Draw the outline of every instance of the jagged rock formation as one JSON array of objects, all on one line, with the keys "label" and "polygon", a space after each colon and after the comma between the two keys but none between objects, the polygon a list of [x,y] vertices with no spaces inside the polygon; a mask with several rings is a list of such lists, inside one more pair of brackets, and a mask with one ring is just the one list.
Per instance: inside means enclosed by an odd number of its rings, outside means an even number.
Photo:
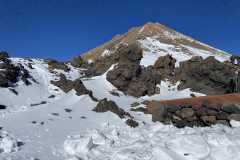
[{"label": "jagged rock formation", "polygon": [[30,85],[31,83],[26,79],[29,78],[29,74],[27,70],[20,64],[18,65],[20,66],[16,66],[12,64],[10,59],[9,58],[8,53],[4,51],[0,53],[0,87],[8,87],[12,84],[16,83],[18,79],[18,77],[22,77],[21,78],[26,85]]},{"label": "jagged rock formation", "polygon": [[68,92],[72,90],[73,88],[76,92],[76,95],[80,96],[86,94],[87,94],[95,101],[99,101],[92,95],[92,91],[86,89],[81,80],[79,79],[73,80],[75,81],[68,80],[64,74],[61,74],[60,76],[60,80],[58,81],[51,81],[51,85],[52,84],[58,87],[62,90],[67,93]]},{"label": "jagged rock formation", "polygon": [[230,63],[224,62],[226,63],[222,63],[217,60],[212,56],[205,59],[201,57],[193,57],[192,59],[180,63],[180,67],[176,69],[175,75],[178,77],[181,83],[178,87],[179,90],[190,88],[192,91],[197,92],[203,93],[209,95],[219,94],[232,93],[234,88],[235,76],[234,74],[235,70],[234,66]]},{"label": "jagged rock formation", "polygon": [[80,55],[79,55],[75,57],[68,62],[74,67],[78,68],[82,68],[86,67],[86,64],[82,59]]},{"label": "jagged rock formation", "polygon": [[[100,112],[105,112],[110,111],[119,116],[120,119],[128,117],[133,118],[129,113],[124,111],[123,109],[119,108],[115,102],[110,100],[109,101],[105,98],[101,100],[100,100],[96,107],[91,111]],[[126,124],[132,127],[137,127],[139,124],[135,121],[132,119],[128,119],[126,122]]]},{"label": "jagged rock formation", "polygon": [[131,45],[127,46],[123,45],[119,47],[118,51],[114,54],[113,59],[119,63],[111,70],[107,73],[107,80],[109,81],[121,91],[128,95],[132,95],[133,96],[138,97],[146,95],[152,95],[156,93],[159,93],[159,89],[156,88],[156,84],[159,84],[161,79],[160,75],[156,74],[155,69],[154,71],[153,67],[143,68],[140,67],[139,64],[142,57],[142,50],[136,45]]},{"label": "jagged rock formation", "polygon": [[161,75],[163,79],[167,78],[172,77],[175,69],[175,65],[176,59],[175,59],[170,55],[168,53],[168,55],[161,57],[160,57],[155,61],[154,66],[155,71],[156,69],[157,74]]}]

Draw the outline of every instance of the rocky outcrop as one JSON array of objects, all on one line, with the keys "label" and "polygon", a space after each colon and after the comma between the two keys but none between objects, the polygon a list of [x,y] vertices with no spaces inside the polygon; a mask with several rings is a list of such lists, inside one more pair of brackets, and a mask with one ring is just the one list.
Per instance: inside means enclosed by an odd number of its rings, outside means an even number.
[{"label": "rocky outcrop", "polygon": [[62,70],[66,72],[68,72],[70,70],[66,64],[62,62],[59,62],[55,63],[51,62],[48,67],[49,70],[52,70],[57,69]]},{"label": "rocky outcrop", "polygon": [[101,112],[105,112],[110,111],[117,115],[122,119],[122,118],[126,118],[125,116],[131,117],[129,113],[125,112],[123,109],[119,108],[115,102],[110,100],[109,101],[105,98],[101,100],[100,100],[96,107],[91,111]]},{"label": "rocky outcrop", "polygon": [[180,67],[176,69],[175,76],[175,77],[179,77],[180,81],[180,85],[178,86],[178,90],[189,88],[191,89],[191,91],[203,93],[209,95],[223,94],[228,93],[232,93],[234,89],[234,81],[235,83],[234,74],[234,70],[235,72],[234,66],[226,62],[222,63],[217,60],[213,57],[209,57],[203,60],[203,58],[201,57],[194,57],[188,61],[180,62]]},{"label": "rocky outcrop", "polygon": [[117,50],[117,53],[112,57],[118,64],[111,70],[107,73],[107,80],[113,84],[118,90],[122,91],[126,94],[131,96],[138,97],[146,95],[152,95],[156,93],[160,93],[158,88],[156,88],[156,84],[160,83],[161,76],[157,74],[156,73],[152,66],[151,66],[147,68],[141,68],[139,65],[140,61],[142,57],[142,50],[136,45],[131,45],[127,46],[123,45]]},{"label": "rocky outcrop", "polygon": [[85,68],[86,66],[86,64],[82,59],[80,55],[79,55],[75,57],[68,62],[74,67],[79,68]]},{"label": "rocky outcrop", "polygon": [[10,58],[7,52],[3,51],[0,53],[0,60],[3,61],[8,60],[6,59]]},{"label": "rocky outcrop", "polygon": [[222,124],[228,126],[230,126],[230,120],[235,120],[240,121],[240,104],[238,103],[231,103],[223,104],[213,103],[213,104],[206,100],[205,99],[200,107],[197,103],[193,104],[189,104],[185,102],[183,102],[180,104],[168,104],[163,102],[157,101],[153,101],[148,104],[147,108],[148,112],[152,114],[152,121],[159,121],[165,124],[173,123],[176,126],[180,128],[187,126],[189,127],[200,126],[210,126],[216,124]]},{"label": "rocky outcrop", "polygon": [[119,116],[119,118],[123,119],[124,118],[130,117],[131,119],[128,119],[126,122],[126,124],[132,127],[137,127],[139,124],[135,121],[132,119],[133,118],[129,113],[124,111],[123,109],[119,108],[115,102],[110,100],[109,101],[105,98],[101,100],[100,100],[96,107],[91,111],[100,112],[105,112],[110,111]]},{"label": "rocky outcrop", "polygon": [[175,69],[175,65],[176,59],[175,59],[170,55],[168,53],[168,55],[161,57],[158,58],[154,64],[154,66],[153,66],[157,73],[162,76],[163,80],[165,78],[169,78],[171,75],[172,77]]},{"label": "rocky outcrop", "polygon": [[26,70],[22,64],[14,65],[9,58],[8,54],[5,52],[1,52],[0,55],[0,87],[8,87],[17,82],[18,79],[21,79],[26,85],[30,85],[31,84],[28,80],[28,79],[30,76],[29,72]]},{"label": "rocky outcrop", "polygon": [[18,66],[14,66],[8,58],[9,58],[8,54],[5,52],[1,52],[0,55],[0,61],[1,59],[0,67],[1,71],[0,69],[0,87],[9,87],[9,82],[12,83],[16,83],[17,79],[17,78],[19,75],[20,68]]},{"label": "rocky outcrop", "polygon": [[92,91],[86,89],[84,85],[80,79],[77,79],[73,81],[67,79],[65,75],[61,74],[60,76],[60,80],[58,81],[51,81],[51,85],[52,84],[58,87],[66,93],[72,90],[73,88],[76,92],[76,95],[80,96],[86,94],[88,94],[94,101],[98,101],[97,100],[92,94]]}]

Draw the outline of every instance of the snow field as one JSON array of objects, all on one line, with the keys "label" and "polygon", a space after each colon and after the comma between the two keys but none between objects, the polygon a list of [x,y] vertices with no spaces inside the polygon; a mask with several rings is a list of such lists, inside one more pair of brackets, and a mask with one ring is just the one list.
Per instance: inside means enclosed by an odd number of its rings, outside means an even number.
[{"label": "snow field", "polygon": [[[176,49],[174,45],[168,44],[163,43],[158,40],[157,39],[158,35],[153,37],[146,37],[146,39],[142,40],[138,40],[138,41],[143,49],[143,57],[141,60],[140,65],[142,65],[146,67],[150,65],[154,65],[155,61],[160,57],[164,56],[168,54],[173,55],[171,56],[177,60],[175,66],[175,67],[179,67],[179,62],[188,60],[195,56],[202,56],[204,59],[212,55],[213,56],[218,60],[222,62],[226,60],[229,60],[230,56],[230,55],[222,51],[218,50],[216,50],[220,52],[215,54],[209,51],[203,50],[180,44],[179,45]],[[182,48],[187,49],[190,53],[191,55],[185,53],[185,52],[180,49]],[[201,44],[207,47],[207,48],[211,48],[211,47],[206,45],[199,42]],[[178,38],[180,37],[175,37]]]},{"label": "snow field", "polygon": [[[97,104],[88,95],[76,96],[76,92],[73,90],[66,94],[60,90],[56,91],[56,87],[49,82],[52,80],[57,80],[60,78],[49,72],[48,67],[42,60],[33,60],[33,70],[26,68],[38,83],[33,83],[30,77],[29,79],[32,85],[26,86],[22,81],[17,82],[18,86],[14,88],[19,93],[18,97],[7,89],[2,88],[0,91],[1,102],[7,106],[7,110],[0,110],[0,130],[1,134],[0,145],[0,159],[11,159],[15,160],[22,159],[38,159],[42,160],[49,159],[53,160],[64,159],[72,160],[83,159],[112,159],[121,160],[125,159],[178,160],[194,160],[198,159],[215,160],[240,160],[240,123],[236,121],[231,121],[233,128],[217,125],[211,127],[199,128],[187,128],[179,129],[171,125],[164,125],[160,123],[153,123],[151,120],[151,115],[146,115],[141,112],[136,112],[130,111],[132,102],[141,102],[145,100],[166,100],[180,98],[188,98],[192,92],[188,89],[180,91],[176,91],[178,83],[174,85],[167,81],[162,81],[160,87],[162,93],[150,97],[146,96],[137,99],[130,96],[125,96],[122,92],[118,91],[120,97],[112,95],[108,92],[116,88],[106,80],[106,73],[101,76],[94,77],[90,79],[82,80],[87,89],[92,90],[94,96],[100,100],[104,98],[115,101],[118,106],[131,114],[140,125],[136,128],[131,128],[125,124],[126,119],[121,119],[116,115],[111,112],[101,113],[91,111]],[[62,73],[72,80],[80,76],[79,69],[70,66],[72,71],[66,73],[60,70],[55,70],[58,74]],[[30,104],[39,103],[46,100],[47,104],[32,107]],[[23,59],[12,58],[13,63],[24,62]],[[53,93],[56,97],[52,99],[47,98]],[[194,93],[197,97],[203,94]],[[70,109],[72,112],[66,112],[65,109]],[[141,103],[138,107],[145,107]],[[58,115],[54,115],[51,113],[57,113]]]},{"label": "snow field", "polygon": [[[100,129],[91,129],[84,135],[70,135],[65,141],[63,145],[64,150],[69,154],[69,158],[92,159],[97,159],[126,160],[145,159],[158,160],[159,158],[165,160],[198,160],[202,159],[211,160],[225,160],[229,159],[238,160],[240,159],[240,128],[231,128],[220,125],[216,125],[212,127],[198,128],[187,128],[179,129],[171,125],[164,125],[160,123],[155,123],[151,125],[142,125],[136,128],[131,128],[127,126],[115,125],[110,125],[107,123],[103,123]],[[239,126],[240,123],[236,122]]]}]

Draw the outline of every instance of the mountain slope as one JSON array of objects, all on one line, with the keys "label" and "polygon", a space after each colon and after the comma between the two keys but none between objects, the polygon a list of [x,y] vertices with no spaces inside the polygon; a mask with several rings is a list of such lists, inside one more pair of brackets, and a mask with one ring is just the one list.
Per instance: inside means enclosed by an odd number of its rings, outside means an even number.
[{"label": "mountain slope", "polygon": [[120,35],[115,36],[112,40],[96,48],[89,51],[81,56],[85,62],[91,62],[101,58],[102,57],[110,54],[117,50],[118,46],[121,44],[125,44],[129,45],[135,43],[139,45],[143,50],[143,57],[140,64],[146,66],[153,65],[159,56],[164,56],[168,54],[172,55],[177,61],[176,66],[179,66],[179,62],[182,61],[187,60],[195,56],[201,56],[205,58],[209,56],[215,56],[216,59],[222,62],[229,59],[230,55],[227,53],[200,42],[190,37],[184,35],[169,28],[158,23],[152,23],[150,22],[143,26],[130,29],[126,34]]}]

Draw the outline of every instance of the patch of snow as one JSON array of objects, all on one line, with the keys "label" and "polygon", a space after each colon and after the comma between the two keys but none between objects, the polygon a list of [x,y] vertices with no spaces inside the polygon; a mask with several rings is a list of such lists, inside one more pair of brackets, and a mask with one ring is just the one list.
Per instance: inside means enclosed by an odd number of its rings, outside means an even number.
[{"label": "patch of snow", "polygon": [[12,152],[18,151],[20,146],[19,144],[21,143],[17,141],[14,136],[5,131],[2,132],[0,132],[0,158],[1,156],[1,155],[5,155]]},{"label": "patch of snow", "polygon": [[[154,37],[146,37],[146,39],[142,40],[138,40],[141,45],[143,49],[143,57],[141,60],[140,65],[142,65],[146,67],[150,65],[154,65],[155,61],[160,57],[164,56],[168,54],[172,55],[172,57],[176,59],[176,62],[175,67],[179,67],[179,62],[188,60],[195,56],[201,56],[204,58],[206,58],[210,56],[215,56],[216,59],[222,62],[226,60],[229,60],[230,56],[230,55],[226,53],[219,50],[219,53],[213,53],[209,51],[199,49],[184,45],[181,45],[181,44],[177,47],[173,45],[160,42],[157,38],[157,36],[152,36]],[[186,48],[190,53],[185,54],[185,52],[181,50],[181,48]],[[186,36],[182,37],[179,32],[180,37],[171,37],[174,38],[187,38]],[[166,32],[167,36],[171,35],[170,33]]]},{"label": "patch of snow", "polygon": [[105,49],[101,56],[103,57],[108,56],[112,53],[110,50]]},{"label": "patch of snow", "polygon": [[92,59],[89,59],[88,62],[90,64],[94,62]]}]

